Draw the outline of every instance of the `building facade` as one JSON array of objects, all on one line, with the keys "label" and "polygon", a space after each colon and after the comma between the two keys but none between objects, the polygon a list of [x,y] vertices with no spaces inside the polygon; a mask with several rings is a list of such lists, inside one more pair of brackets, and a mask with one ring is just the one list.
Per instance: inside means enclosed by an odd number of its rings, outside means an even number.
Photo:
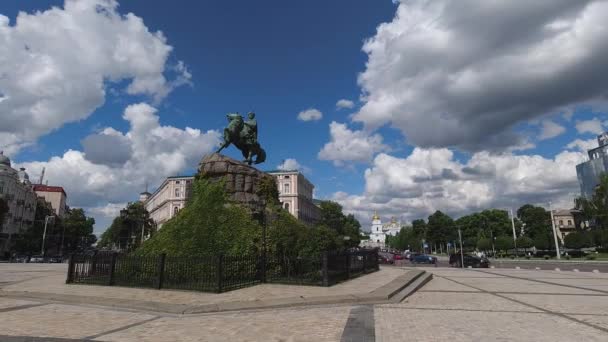
[{"label": "building facade", "polygon": [[44,198],[46,202],[50,203],[55,213],[59,217],[63,217],[65,214],[67,209],[66,205],[67,199],[67,195],[65,191],[62,187],[58,186],[52,186],[40,184],[36,184],[32,187],[37,196]]},{"label": "building facade", "polygon": [[151,194],[146,192],[140,194],[140,201],[142,201],[151,218],[156,223],[158,230],[166,222],[176,215],[179,211],[185,207],[192,194],[192,189],[194,176],[176,176],[174,177],[168,177],[155,192]]},{"label": "building facade", "polygon": [[608,170],[608,132],[605,132],[597,137],[598,147],[588,151],[589,160],[576,166],[577,176],[581,191],[581,195],[586,198],[590,199],[593,195],[595,188],[599,183],[600,175]]},{"label": "building facade", "polygon": [[561,241],[562,245],[564,242],[564,238],[569,234],[577,230],[577,228],[580,229],[584,228],[581,224],[580,216],[581,212],[577,210],[573,209],[560,209],[556,210],[553,210],[553,218],[558,237]]},{"label": "building facade", "polygon": [[0,256],[4,256],[11,248],[16,237],[21,231],[29,229],[33,224],[35,216],[36,204],[37,197],[30,182],[29,177],[23,167],[18,171],[12,168],[10,159],[0,152],[0,197],[7,203],[8,210],[2,223],[0,221]]},{"label": "building facade", "polygon": [[299,220],[307,224],[314,224],[320,219],[321,213],[319,207],[313,203],[313,195],[314,185],[300,172],[296,170],[289,171],[272,171],[266,172],[275,177],[279,193],[279,199],[284,209],[288,211]]},{"label": "building facade", "polygon": [[399,223],[395,217],[392,217],[390,222],[383,225],[381,220],[377,213],[375,212],[372,218],[372,223],[370,232],[369,239],[361,241],[360,246],[368,248],[386,248],[386,240],[387,236],[396,236],[399,232],[401,228],[401,224]]}]

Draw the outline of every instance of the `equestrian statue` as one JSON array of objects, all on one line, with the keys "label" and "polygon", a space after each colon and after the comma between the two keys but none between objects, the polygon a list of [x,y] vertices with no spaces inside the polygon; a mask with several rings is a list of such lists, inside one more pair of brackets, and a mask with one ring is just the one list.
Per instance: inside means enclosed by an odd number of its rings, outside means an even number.
[{"label": "equestrian statue", "polygon": [[[255,113],[251,112],[248,115],[248,120],[244,120],[240,114],[236,113],[231,113],[227,114],[228,126],[224,128],[223,143],[216,153],[218,153],[231,144],[231,143],[241,151],[245,162],[251,165],[252,163],[259,164],[265,161],[266,157],[266,153],[261,147],[257,139],[258,130],[257,127],[257,122],[255,119]],[[252,157],[256,157],[254,162]]]}]

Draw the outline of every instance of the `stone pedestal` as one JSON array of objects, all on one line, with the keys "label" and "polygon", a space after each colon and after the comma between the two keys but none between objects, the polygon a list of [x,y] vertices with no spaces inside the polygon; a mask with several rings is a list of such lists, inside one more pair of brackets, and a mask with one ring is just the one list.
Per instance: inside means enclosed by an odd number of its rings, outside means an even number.
[{"label": "stone pedestal", "polygon": [[270,178],[274,183],[274,177],[259,170],[247,164],[217,153],[205,155],[199,164],[198,175],[215,182],[225,180],[225,190],[229,199],[242,205],[248,208],[255,214],[263,212],[264,205],[258,193],[260,181],[264,178]]}]

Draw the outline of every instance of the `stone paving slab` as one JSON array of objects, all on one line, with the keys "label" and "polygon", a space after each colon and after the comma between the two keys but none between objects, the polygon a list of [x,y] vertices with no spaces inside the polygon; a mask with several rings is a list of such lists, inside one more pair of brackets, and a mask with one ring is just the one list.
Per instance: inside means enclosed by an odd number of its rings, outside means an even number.
[{"label": "stone paving slab", "polygon": [[82,338],[100,333],[105,331],[122,327],[128,324],[137,323],[156,317],[148,314],[115,311],[96,308],[90,308],[57,304],[51,304],[32,308],[0,313],[0,330],[3,335],[49,337],[74,338]]},{"label": "stone paving slab", "polygon": [[0,309],[5,309],[9,308],[22,306],[26,305],[41,304],[38,302],[24,300],[8,298],[4,298],[0,297]]},{"label": "stone paving slab", "polygon": [[259,312],[207,315],[195,317],[166,317],[111,334],[100,336],[95,340],[102,341],[180,341],[188,342],[201,341],[325,341],[329,342],[339,341],[350,311],[349,306],[323,309],[291,309]]},{"label": "stone paving slab", "polygon": [[[428,292],[418,292],[405,300],[399,306],[405,308],[439,309],[452,310],[473,310],[484,311],[543,312],[524,305],[513,302],[490,294],[482,293],[442,293],[439,297],[436,293]],[[393,307],[390,305],[380,305],[380,307]]]},{"label": "stone paving slab", "polygon": [[569,287],[536,282],[530,280],[507,278],[496,278],[486,279],[482,282],[477,279],[471,278],[472,279],[463,278],[457,280],[464,284],[474,286],[490,292],[510,292],[517,291],[516,288],[526,288],[526,291],[530,293],[536,293],[540,294],[545,293],[558,293],[581,294],[596,294],[598,293],[591,290],[573,288]]},{"label": "stone paving slab", "polygon": [[457,283],[445,278],[441,277],[434,277],[432,281],[425,285],[423,289],[419,290],[422,292],[435,291],[451,291],[472,292],[479,292],[479,290],[466,286]]},{"label": "stone paving slab", "polygon": [[[378,306],[375,311],[376,337],[376,342],[411,341],[421,342],[436,341],[460,341],[464,342],[477,341],[533,341],[537,342],[576,341],[594,342],[607,341],[604,333],[582,324],[575,323],[565,318],[541,313],[510,312],[488,312],[478,313],[462,311],[438,310],[419,310],[411,311],[398,308]],[[401,321],[391,317],[404,317]],[[419,292],[413,296],[420,296]]]},{"label": "stone paving slab", "polygon": [[565,295],[550,295],[528,294],[504,294],[504,296],[531,304],[544,309],[560,313],[581,314],[593,314],[604,315],[608,314],[608,296],[587,296]]}]

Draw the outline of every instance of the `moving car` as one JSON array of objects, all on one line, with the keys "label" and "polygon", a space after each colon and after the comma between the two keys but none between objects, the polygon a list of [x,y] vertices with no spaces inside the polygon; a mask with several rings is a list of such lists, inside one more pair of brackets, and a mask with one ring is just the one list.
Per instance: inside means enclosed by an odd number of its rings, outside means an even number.
[{"label": "moving car", "polygon": [[[481,268],[488,268],[490,263],[487,258],[483,258],[476,256],[467,254],[463,256],[464,262],[464,267]],[[450,257],[450,265],[453,267],[462,267],[461,262],[461,256],[458,254],[452,254]]]},{"label": "moving car", "polygon": [[41,255],[32,255],[29,261],[31,263],[43,263],[44,261],[44,257]]},{"label": "moving car", "polygon": [[432,264],[437,264],[437,259],[436,257],[424,254],[419,254],[413,255],[413,253],[410,257],[411,264],[412,263]]},{"label": "moving car", "polygon": [[379,259],[379,263],[384,264],[394,264],[394,254],[386,252],[379,252],[378,255]]}]

